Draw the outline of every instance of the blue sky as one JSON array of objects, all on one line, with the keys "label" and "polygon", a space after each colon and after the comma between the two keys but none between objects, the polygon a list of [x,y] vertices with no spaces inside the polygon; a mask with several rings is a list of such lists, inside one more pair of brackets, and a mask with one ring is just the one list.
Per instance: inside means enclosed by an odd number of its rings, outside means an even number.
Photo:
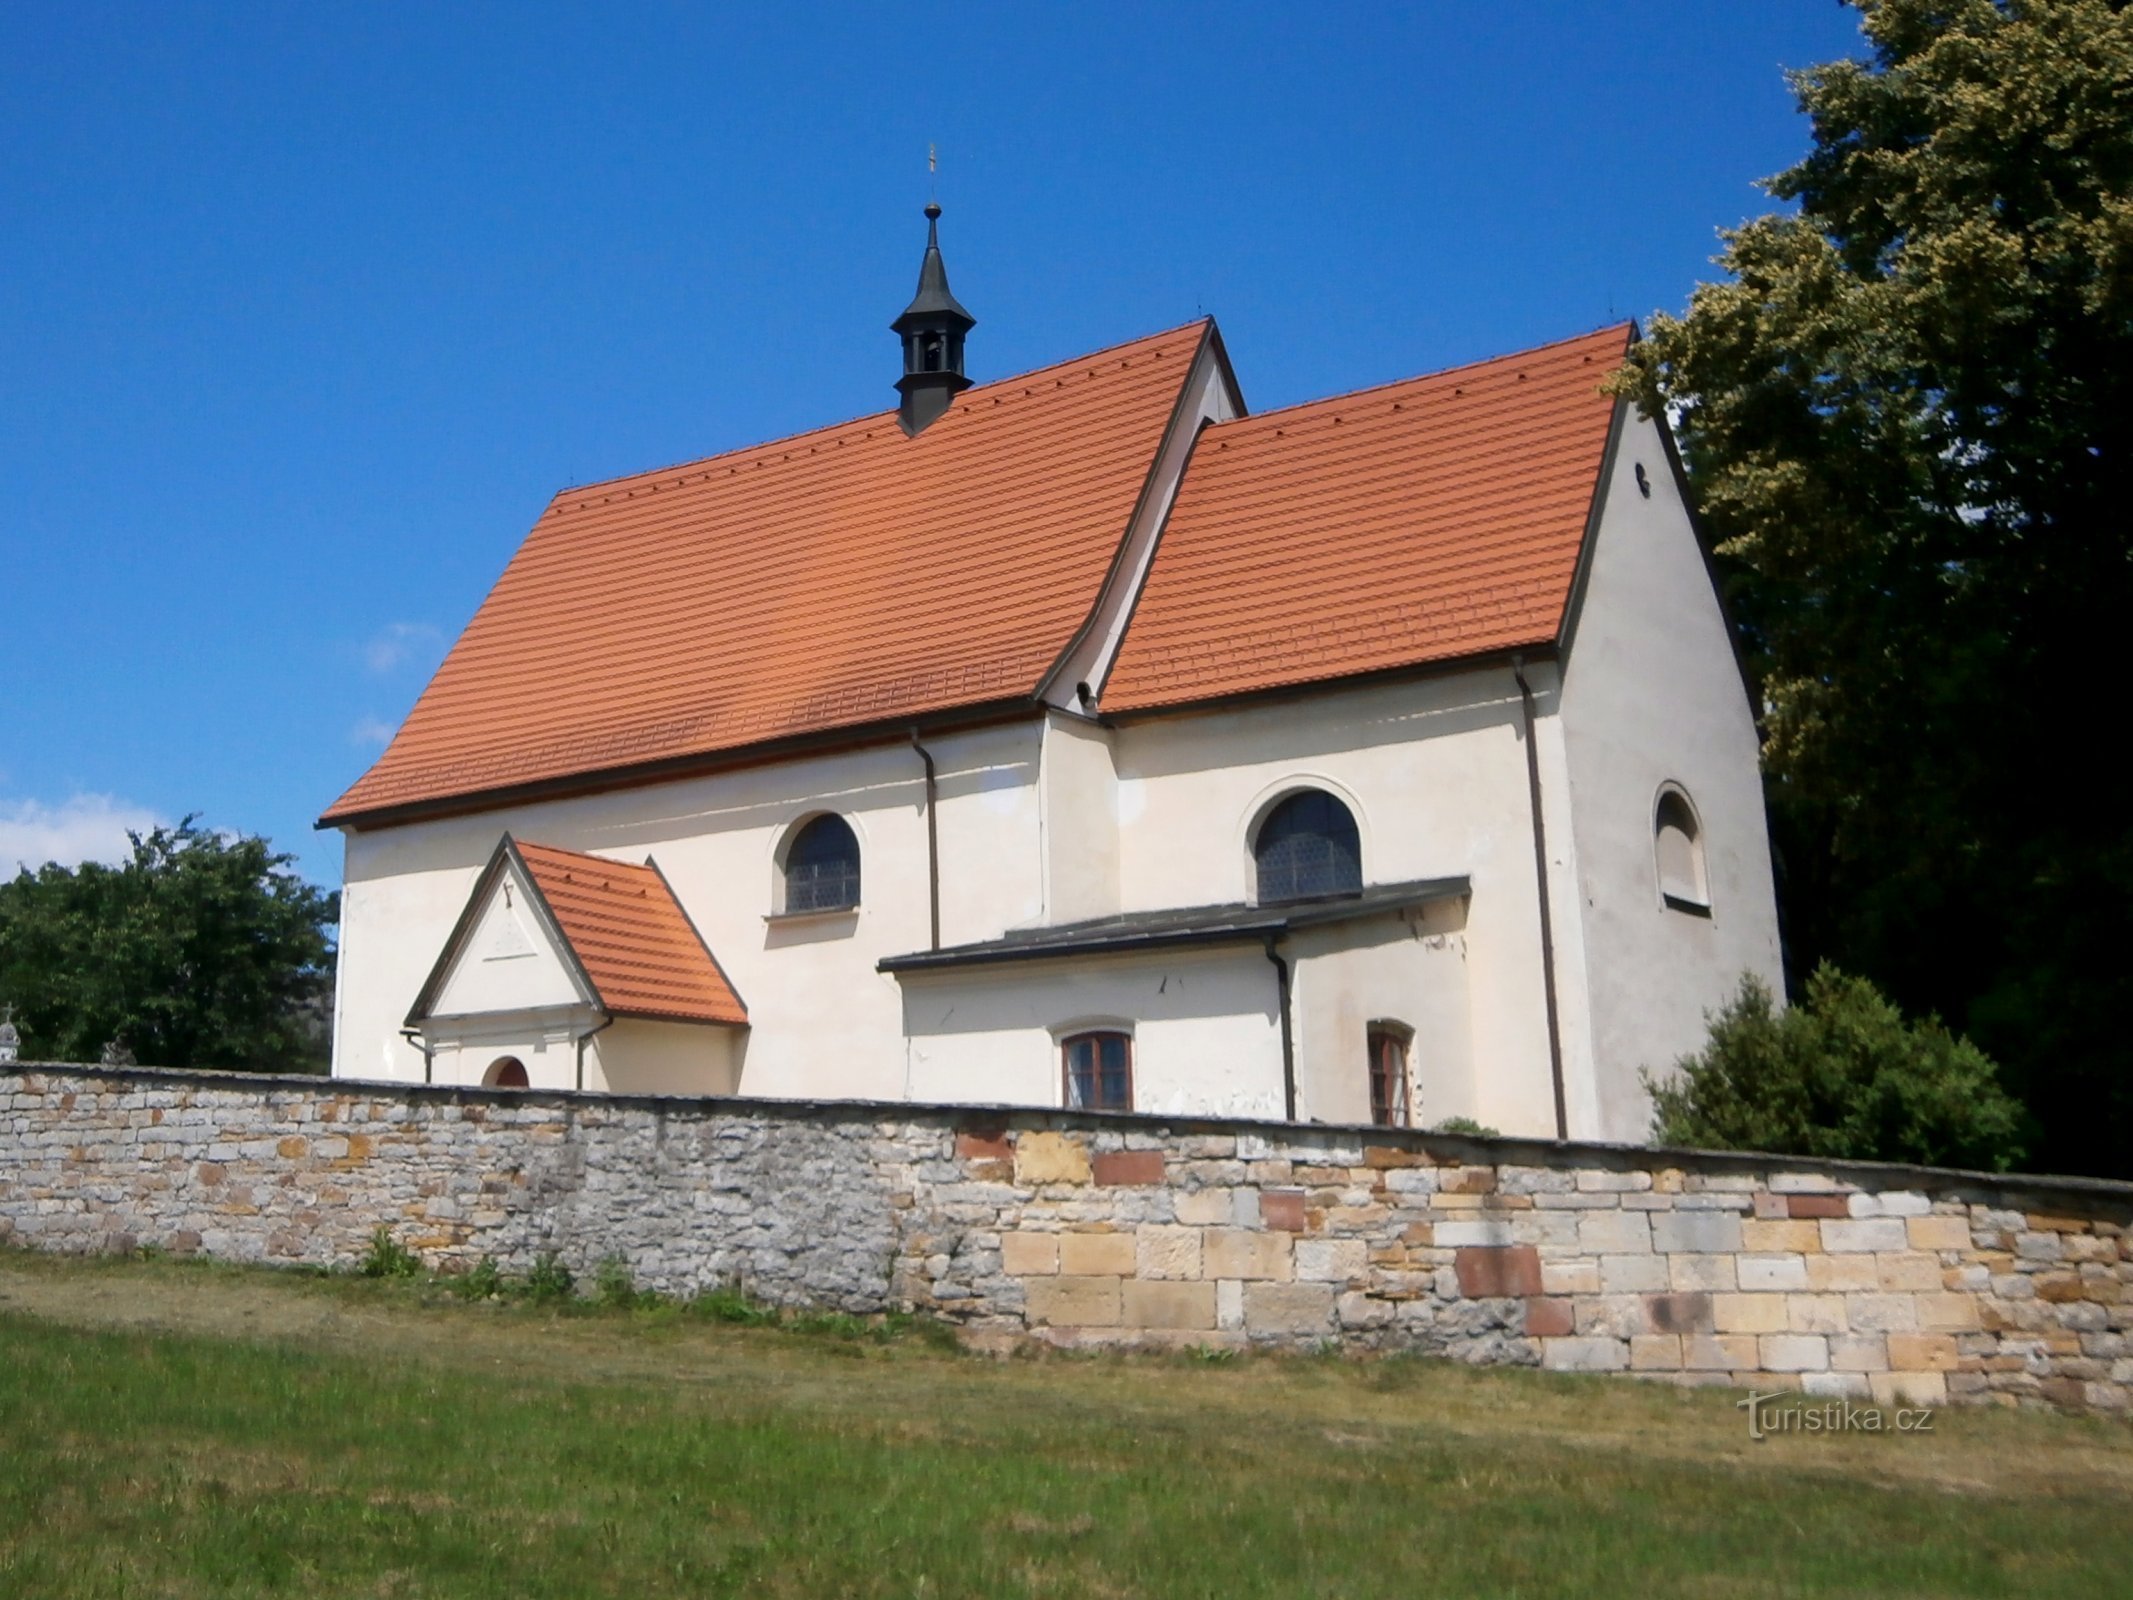
[{"label": "blue sky", "polygon": [[944,244],[957,294],[979,319],[968,360],[981,381],[1213,313],[1255,409],[1340,392],[1683,305],[1715,249],[1714,229],[1770,208],[1752,181],[1795,160],[1808,139],[1779,70],[1858,51],[1855,15],[1828,0],[1501,0],[1489,5],[698,6],[97,4],[15,0],[0,11],[0,866],[123,850],[123,829],[198,811],[210,825],[267,834],[321,884],[339,884],[340,838],[310,824],[369,761],[556,488],[707,454],[894,404],[892,318],[910,294],[923,236],[927,143],[938,143]]}]

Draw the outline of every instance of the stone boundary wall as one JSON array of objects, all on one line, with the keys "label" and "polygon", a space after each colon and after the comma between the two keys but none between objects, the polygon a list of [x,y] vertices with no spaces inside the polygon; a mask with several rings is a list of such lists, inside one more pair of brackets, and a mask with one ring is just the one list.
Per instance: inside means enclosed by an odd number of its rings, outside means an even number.
[{"label": "stone boundary wall", "polygon": [[253,1262],[351,1264],[380,1225],[443,1272],[491,1258],[517,1272],[551,1250],[583,1278],[618,1256],[640,1286],[683,1295],[734,1282],[768,1301],[868,1313],[905,1308],[952,1319],[978,1340],[1034,1337],[1066,1345],[1359,1346],[1564,1370],[1616,1372],[1911,1404],[1980,1400],[2133,1411],[2133,1184],[1382,1130],[998,1108],[602,1096],[63,1066],[0,1067],[0,1243],[57,1251],[165,1250]]}]

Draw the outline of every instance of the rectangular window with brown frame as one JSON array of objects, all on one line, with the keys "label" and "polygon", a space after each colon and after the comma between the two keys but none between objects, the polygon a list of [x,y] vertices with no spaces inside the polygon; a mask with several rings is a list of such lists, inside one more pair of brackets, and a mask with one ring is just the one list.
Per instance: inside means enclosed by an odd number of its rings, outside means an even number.
[{"label": "rectangular window with brown frame", "polygon": [[1408,1053],[1411,1031],[1395,1024],[1374,1024],[1368,1031],[1369,1079],[1371,1121],[1376,1126],[1405,1127],[1410,1123]]},{"label": "rectangular window with brown frame", "polygon": [[1123,1031],[1099,1030],[1076,1034],[1062,1040],[1063,1102],[1070,1109],[1103,1110],[1132,1110],[1132,1039]]}]

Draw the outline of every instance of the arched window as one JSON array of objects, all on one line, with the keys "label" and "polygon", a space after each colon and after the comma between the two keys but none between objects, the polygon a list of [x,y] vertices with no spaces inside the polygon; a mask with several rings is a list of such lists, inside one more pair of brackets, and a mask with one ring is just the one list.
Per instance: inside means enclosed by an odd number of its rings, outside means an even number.
[{"label": "arched window", "polygon": [[1700,828],[1687,795],[1671,786],[1660,794],[1655,815],[1655,853],[1658,882],[1664,903],[1677,909],[1708,913],[1710,904]]},{"label": "arched window", "polygon": [[838,815],[824,814],[806,823],[791,840],[786,853],[784,872],[786,914],[852,909],[860,903],[860,847],[851,826]]},{"label": "arched window", "polygon": [[1371,1122],[1379,1126],[1405,1127],[1410,1123],[1409,1046],[1413,1031],[1396,1022],[1380,1021],[1371,1024],[1367,1031]]},{"label": "arched window", "polygon": [[1062,1039],[1063,1103],[1072,1109],[1129,1111],[1132,1107],[1132,1042],[1129,1034],[1121,1031],[1088,1031]]},{"label": "arched window", "polygon": [[494,1087],[521,1088],[529,1087],[528,1071],[516,1056],[503,1056],[492,1062],[483,1079],[484,1085]]},{"label": "arched window", "polygon": [[1353,816],[1342,802],[1324,791],[1308,790],[1284,798],[1263,820],[1254,843],[1258,900],[1268,902],[1358,892],[1362,886],[1359,835]]}]

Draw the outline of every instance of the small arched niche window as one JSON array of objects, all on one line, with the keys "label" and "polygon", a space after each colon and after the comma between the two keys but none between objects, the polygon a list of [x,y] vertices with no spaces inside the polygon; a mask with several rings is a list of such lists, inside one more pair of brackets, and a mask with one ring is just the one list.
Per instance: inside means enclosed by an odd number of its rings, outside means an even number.
[{"label": "small arched niche window", "polygon": [[1359,834],[1353,815],[1339,799],[1321,790],[1305,790],[1283,799],[1263,819],[1253,844],[1257,899],[1266,902],[1359,892],[1362,886]]},{"label": "small arched niche window", "polygon": [[1092,1030],[1068,1036],[1062,1040],[1063,1102],[1070,1109],[1125,1111],[1132,1109],[1132,1041],[1129,1034],[1115,1030]]},{"label": "small arched niche window", "polygon": [[523,1088],[530,1086],[527,1071],[520,1058],[507,1055],[496,1059],[486,1071],[483,1081],[486,1087]]},{"label": "small arched niche window", "polygon": [[1377,1126],[1404,1127],[1410,1124],[1409,1047],[1413,1031],[1397,1021],[1378,1021],[1370,1024],[1367,1033],[1371,1122]]},{"label": "small arched niche window", "polygon": [[849,823],[835,814],[823,814],[804,824],[789,842],[784,865],[784,911],[789,914],[846,910],[857,907],[861,898],[860,856],[858,841]]},{"label": "small arched niche window", "polygon": [[1661,791],[1655,813],[1655,858],[1659,888],[1665,905],[1676,909],[1709,915],[1710,904],[1701,831],[1693,808],[1685,792],[1671,786]]}]

